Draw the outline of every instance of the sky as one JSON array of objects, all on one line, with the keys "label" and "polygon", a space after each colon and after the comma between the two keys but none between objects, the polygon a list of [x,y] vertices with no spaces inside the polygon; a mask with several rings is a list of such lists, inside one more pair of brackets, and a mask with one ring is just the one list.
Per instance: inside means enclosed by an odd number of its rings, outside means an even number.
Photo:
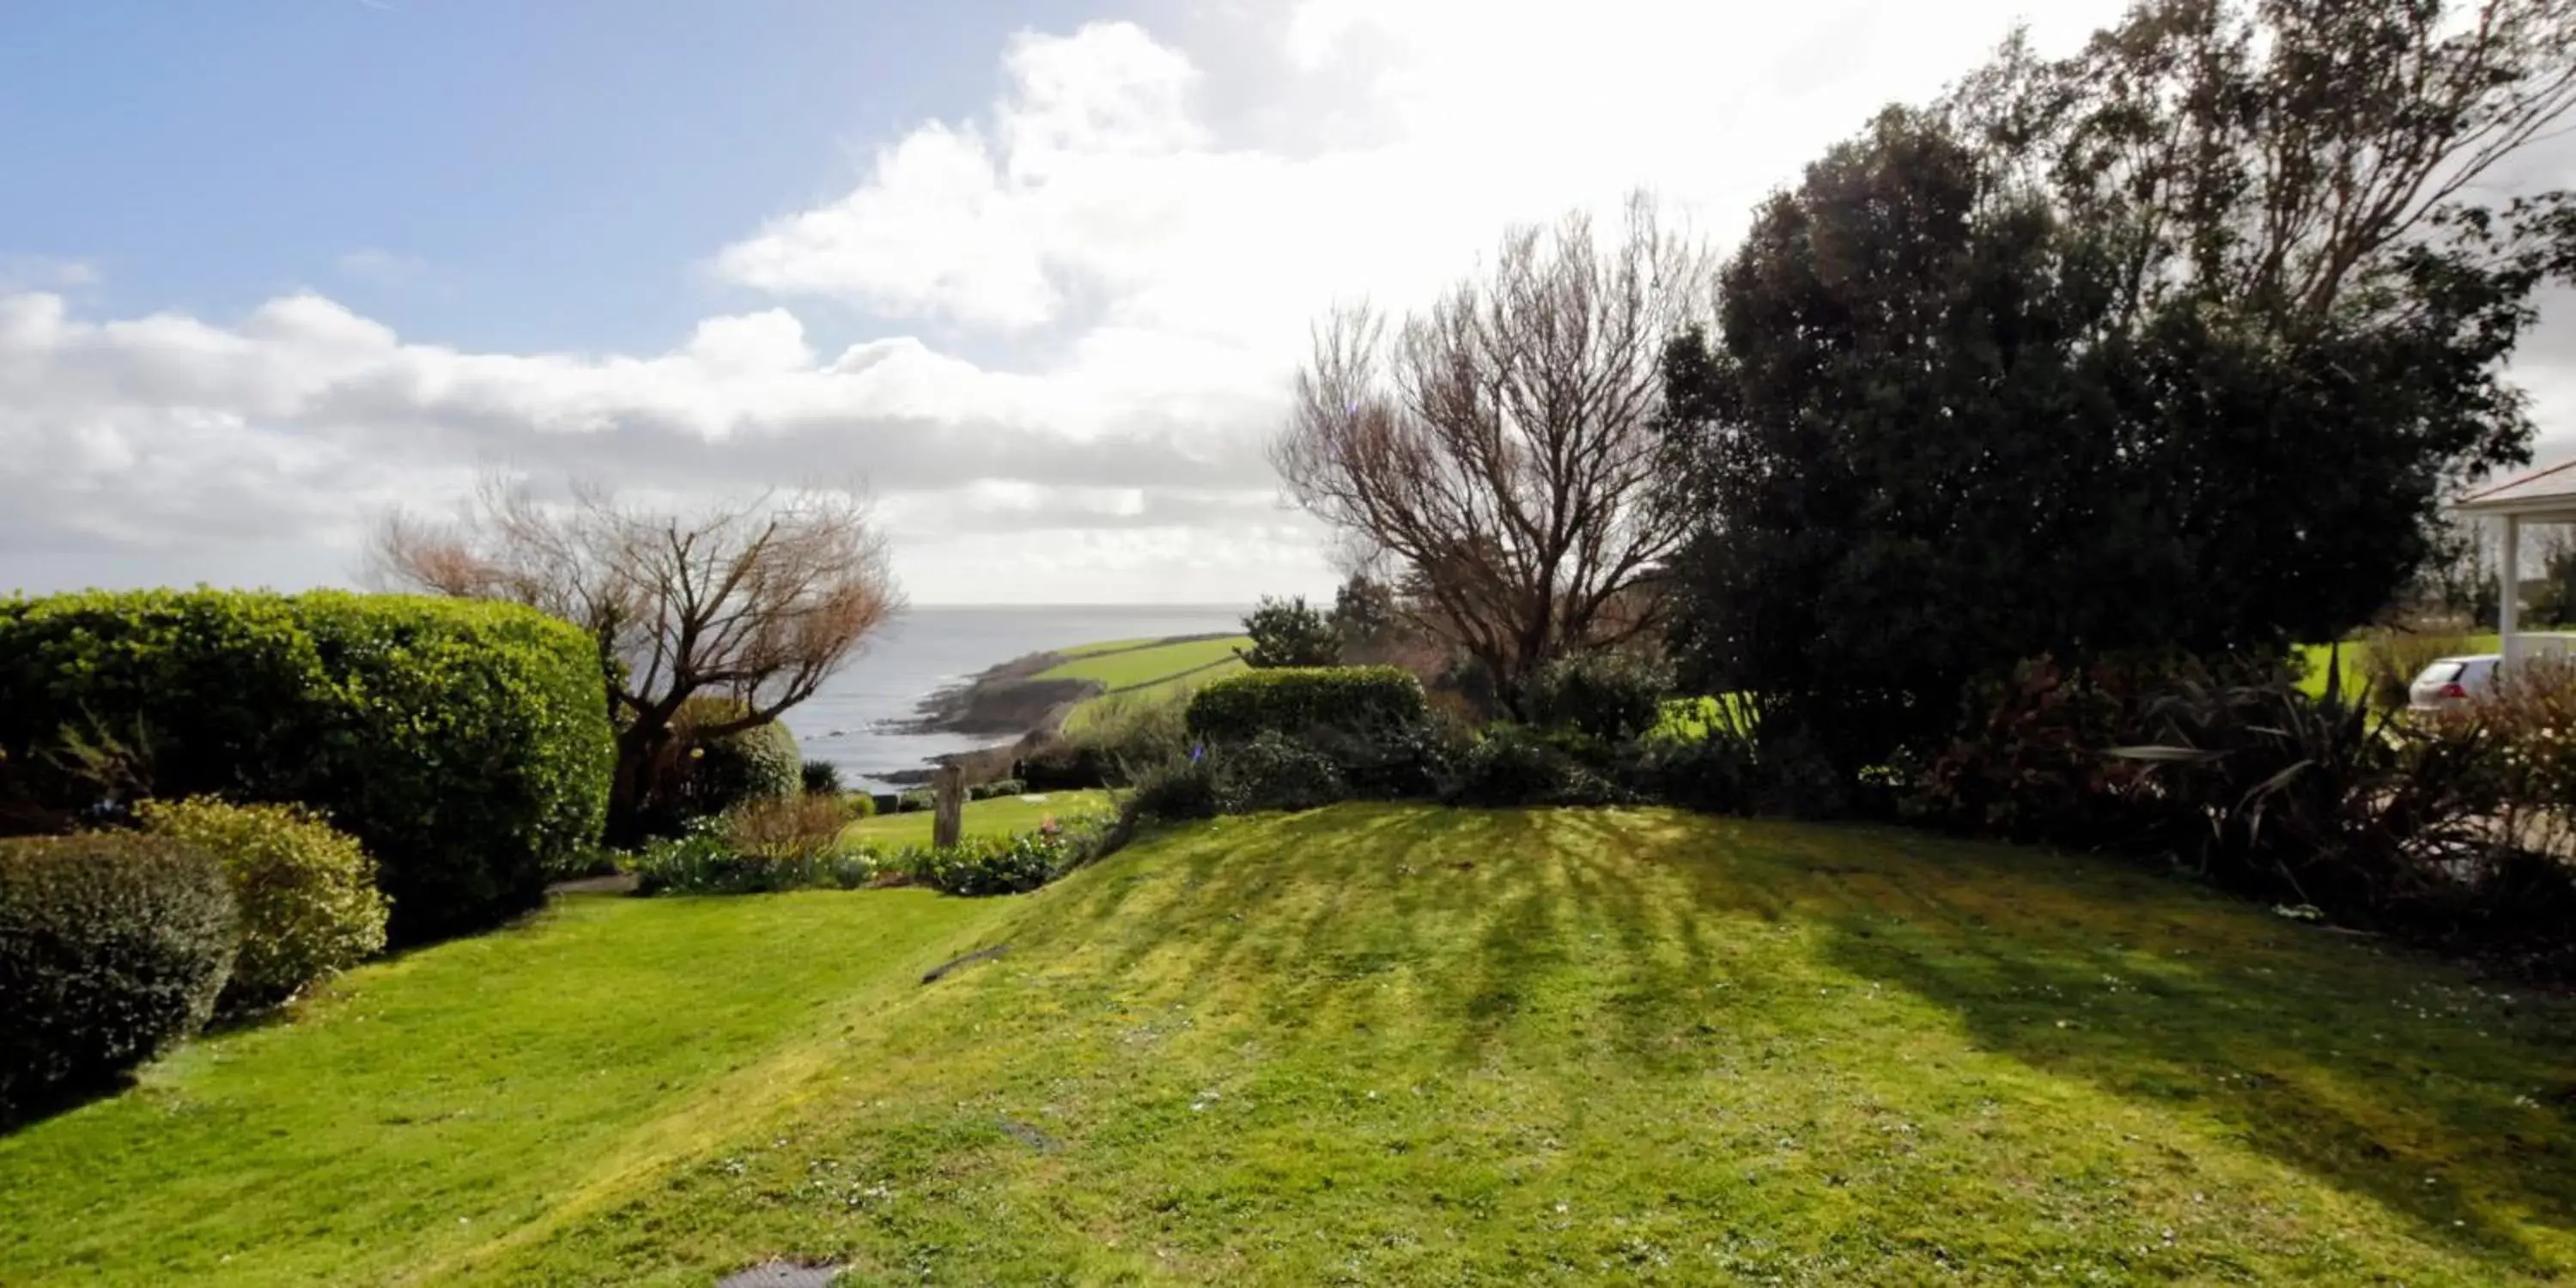
[{"label": "sky", "polygon": [[[311,586],[355,581],[367,535],[394,508],[443,516],[492,471],[555,485],[576,476],[675,508],[796,485],[867,489],[913,603],[1245,603],[1260,593],[1327,593],[1335,578],[1322,532],[1283,503],[1264,455],[1315,318],[1355,299],[1401,309],[1474,268],[1509,225],[1613,206],[1641,187],[1723,249],[1761,197],[1887,102],[1928,99],[2025,20],[2043,50],[2062,51],[2117,14],[2118,0],[1821,0],[1793,5],[1649,0],[1250,0],[666,3],[655,0],[326,0],[225,6],[102,1],[0,6],[0,590],[175,584]],[[2516,364],[2543,425],[2543,451],[2576,452],[2576,303],[2557,298]],[[2576,145],[2537,159],[2547,181],[2576,185]]]}]

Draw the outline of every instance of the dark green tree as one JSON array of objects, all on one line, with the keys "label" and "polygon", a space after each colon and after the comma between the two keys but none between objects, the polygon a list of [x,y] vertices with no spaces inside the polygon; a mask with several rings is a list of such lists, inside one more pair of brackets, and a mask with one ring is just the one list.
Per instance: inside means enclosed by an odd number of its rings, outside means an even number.
[{"label": "dark green tree", "polygon": [[1344,650],[1363,649],[1384,643],[1400,630],[1399,606],[1392,587],[1363,573],[1354,573],[1337,589],[1334,606],[1328,619]]},{"label": "dark green tree", "polygon": [[1323,615],[1308,605],[1303,595],[1280,600],[1265,596],[1243,622],[1246,633],[1252,637],[1252,647],[1238,652],[1253,668],[1328,666],[1340,661],[1341,639]]},{"label": "dark green tree", "polygon": [[1802,740],[1848,772],[1945,733],[1967,681],[2044,652],[2074,661],[2122,651],[2260,652],[2340,634],[2386,606],[2428,553],[2429,521],[2446,484],[2525,457],[2532,428],[2500,365],[2533,320],[2532,293],[2576,262],[2576,222],[2562,193],[2475,205],[2471,185],[2568,109],[2576,82],[2576,18],[2548,0],[2497,0],[2460,25],[2431,3],[2361,6],[2310,0],[2168,0],[2143,6],[2072,59],[2046,63],[2016,43],[1934,111],[1892,110],[1765,205],[1723,275],[1717,332],[1687,337],[1666,354],[1669,479],[1698,525],[1676,567],[1678,653],[1700,687],[1750,690],[1766,703],[1765,738]]}]

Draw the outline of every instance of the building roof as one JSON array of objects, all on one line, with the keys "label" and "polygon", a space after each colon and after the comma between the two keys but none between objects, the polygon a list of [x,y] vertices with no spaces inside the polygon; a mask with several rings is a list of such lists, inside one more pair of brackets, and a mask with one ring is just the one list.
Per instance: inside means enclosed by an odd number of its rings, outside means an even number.
[{"label": "building roof", "polygon": [[2576,458],[2529,471],[2468,493],[2452,507],[2467,514],[2503,516],[2576,518]]}]

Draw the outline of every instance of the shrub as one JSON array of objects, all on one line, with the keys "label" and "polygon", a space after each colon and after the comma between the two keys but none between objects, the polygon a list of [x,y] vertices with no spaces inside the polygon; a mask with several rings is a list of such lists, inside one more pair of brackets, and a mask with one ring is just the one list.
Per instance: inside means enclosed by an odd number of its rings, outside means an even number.
[{"label": "shrub", "polygon": [[1454,803],[1491,807],[1609,804],[1625,798],[1618,788],[1542,732],[1518,725],[1497,725],[1461,757],[1448,796]]},{"label": "shrub", "polygon": [[925,789],[915,789],[902,792],[896,798],[896,813],[922,812],[933,809],[935,805],[935,792]]},{"label": "shrub", "polygon": [[1762,787],[1756,723],[1748,706],[1739,700],[1704,699],[1695,700],[1685,712],[1665,711],[1656,729],[1639,742],[1623,768],[1624,786],[1636,795],[1677,807],[1715,813],[1750,813],[1757,805]]},{"label": "shrub", "polygon": [[1285,668],[1242,672],[1211,682],[1194,693],[1186,709],[1186,727],[1192,736],[1212,742],[1247,741],[1266,731],[1294,737],[1320,727],[1367,731],[1424,723],[1428,715],[1423,689],[1416,677],[1396,667]]},{"label": "shrub", "polygon": [[1167,695],[1128,694],[1106,697],[1093,704],[1084,723],[1070,729],[1024,775],[1031,786],[1049,790],[1128,785],[1143,771],[1186,752],[1195,743],[1186,721],[1184,704]]},{"label": "shrub", "polygon": [[[850,890],[871,883],[880,872],[876,856],[860,848],[820,845],[798,830],[798,825],[770,819],[746,823],[739,817],[692,819],[678,836],[651,842],[634,860],[638,894],[731,894],[764,893],[828,885]],[[777,802],[747,807],[744,813],[782,808]],[[736,837],[748,836],[758,848],[745,847]]]},{"label": "shrub", "polygon": [[1215,794],[1221,812],[1234,814],[1273,810],[1296,811],[1320,807],[1349,798],[1349,785],[1332,758],[1291,738],[1266,731],[1249,741],[1213,748]]},{"label": "shrub", "polygon": [[226,875],[212,858],[168,839],[122,834],[0,841],[0,1017],[0,1122],[39,1110],[54,1096],[95,1087],[158,1055],[203,1024],[225,982],[235,953],[236,910]]},{"label": "shrub", "polygon": [[842,798],[848,817],[855,820],[873,817],[879,812],[877,797],[867,793],[847,793]]},{"label": "shrub", "polygon": [[1660,723],[1664,699],[1674,690],[1670,670],[1659,663],[1628,653],[1602,651],[1568,656],[1549,661],[1532,676],[1524,702],[1531,723],[1542,728],[1572,730],[1608,746],[1624,743],[1643,737]]},{"label": "shrub", "polygon": [[1222,812],[1214,767],[1204,753],[1174,757],[1141,773],[1122,806],[1126,818],[1177,821],[1213,818]]},{"label": "shrub", "polygon": [[845,789],[841,768],[834,762],[809,759],[803,762],[801,769],[802,789],[809,795],[840,795]]},{"label": "shrub", "polygon": [[1051,824],[1036,832],[1005,838],[970,838],[947,850],[914,849],[898,861],[914,879],[951,895],[978,896],[1019,893],[1034,890],[1115,849],[1128,835],[1124,822],[1113,818],[1087,817]]},{"label": "shrub", "polygon": [[357,842],[302,807],[281,805],[238,806],[203,797],[176,802],[148,801],[137,812],[147,830],[204,853],[221,864],[231,884],[239,917],[239,947],[218,1007],[236,1014],[283,1001],[306,987],[361,962],[385,946],[388,905],[375,886],[376,867]]},{"label": "shrub", "polygon": [[1016,778],[1005,778],[973,786],[968,791],[968,800],[983,800],[1012,797],[1025,794],[1028,789],[1023,780]]},{"label": "shrub", "polygon": [[676,783],[666,784],[665,799],[676,801],[684,818],[718,815],[749,801],[797,795],[804,789],[802,752],[791,730],[774,721],[711,737],[698,731],[742,716],[745,706],[736,698],[701,695],[686,701],[674,721]]},{"label": "shrub", "polygon": [[2126,800],[2140,790],[2146,763],[2106,755],[2107,749],[2140,737],[2147,693],[2086,671],[2072,671],[2042,657],[2016,665],[2010,675],[1973,685],[1965,698],[1962,726],[1949,747],[1923,767],[1900,797],[1899,808],[1908,817],[1973,833],[2024,841],[2051,841],[2089,849],[2133,840],[2139,819]]},{"label": "shrub", "polygon": [[758,799],[747,802],[722,818],[724,837],[738,854],[773,861],[810,863],[839,848],[849,817],[841,803],[834,797],[796,795]]},{"label": "shrub", "polygon": [[211,794],[247,801],[306,804],[322,812],[377,859],[382,887],[393,902],[391,937],[405,943],[488,925],[540,902],[549,864],[598,840],[614,758],[597,646],[584,632],[532,610],[496,603],[322,592],[299,595],[201,590],[87,593],[0,602],[0,748],[48,804],[81,808],[99,800],[98,786],[61,753],[70,742],[100,734],[129,747],[128,772],[163,798]]},{"label": "shrub", "polygon": [[1302,595],[1283,600],[1265,596],[1242,623],[1253,644],[1248,650],[1238,650],[1249,667],[1260,669],[1332,666],[1340,660],[1341,635],[1323,614],[1309,606]]}]

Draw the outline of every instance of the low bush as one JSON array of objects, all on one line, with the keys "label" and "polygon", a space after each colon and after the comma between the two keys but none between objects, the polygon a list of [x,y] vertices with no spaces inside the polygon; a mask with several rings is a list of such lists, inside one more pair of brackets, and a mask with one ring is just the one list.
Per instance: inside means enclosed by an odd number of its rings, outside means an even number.
[{"label": "low bush", "polygon": [[721,818],[725,837],[738,854],[781,862],[814,862],[842,847],[841,835],[850,821],[850,813],[837,797],[799,795],[753,799]]},{"label": "low bush", "polygon": [[1215,762],[1214,783],[1219,811],[1233,815],[1271,810],[1296,811],[1316,808],[1350,798],[1350,786],[1332,757],[1285,735],[1266,731],[1248,741],[1220,746],[1207,753]]},{"label": "low bush", "polygon": [[1132,784],[1140,773],[1188,751],[1195,743],[1186,723],[1184,704],[1164,694],[1127,694],[1095,700],[1082,723],[1069,728],[1023,767],[1024,785],[1033,790],[1072,790]]},{"label": "low bush", "polygon": [[208,797],[181,801],[146,801],[136,815],[148,831],[215,858],[227,874],[238,911],[239,946],[217,1008],[229,1013],[247,1012],[286,1000],[308,986],[366,960],[385,946],[388,908],[375,883],[376,867],[357,842],[301,806],[233,805]]},{"label": "low bush", "polygon": [[1212,818],[1223,812],[1214,769],[1204,752],[1192,755],[1176,756],[1141,773],[1121,806],[1128,818],[1162,821],[1181,821]]},{"label": "low bush", "polygon": [[[145,795],[307,804],[356,837],[378,864],[397,942],[412,942],[491,925],[541,901],[548,867],[597,843],[614,759],[597,647],[585,632],[532,610],[496,603],[322,592],[299,595],[201,590],[86,593],[0,602],[0,750],[35,801],[66,813]],[[70,754],[76,745],[117,751],[101,760]]]},{"label": "low bush", "polygon": [[926,789],[914,789],[899,793],[896,799],[895,813],[908,813],[928,811],[934,808],[936,799],[933,791]]},{"label": "low bush", "polygon": [[1753,812],[1760,800],[1762,781],[1757,739],[1751,724],[1710,719],[1688,728],[1652,734],[1634,745],[1631,755],[1621,764],[1620,780],[1627,790],[1640,798],[1707,813],[1745,814]]},{"label": "low bush", "polygon": [[[788,841],[762,852],[747,849],[735,840],[732,819],[708,818],[690,821],[678,837],[661,839],[647,846],[634,860],[638,894],[733,894],[764,893],[821,886],[854,889],[873,882],[881,874],[878,857],[860,848],[819,848]],[[752,835],[765,835],[767,825],[753,825]]]},{"label": "low bush", "polygon": [[1639,740],[1657,727],[1663,717],[1663,704],[1675,688],[1670,670],[1658,662],[1633,653],[1598,651],[1557,658],[1540,667],[1529,683],[1524,705],[1531,724],[1544,729],[1575,731],[1607,747]]},{"label": "low bush", "polygon": [[1366,732],[1426,723],[1429,714],[1422,686],[1412,674],[1391,666],[1361,667],[1280,668],[1239,673],[1211,682],[1192,695],[1185,713],[1186,728],[1194,738],[1210,742],[1248,741],[1266,731],[1294,738],[1312,730],[1334,728]]},{"label": "low bush", "polygon": [[842,772],[838,764],[828,761],[809,759],[803,762],[801,769],[802,789],[809,795],[840,795],[845,789]]},{"label": "low bush", "polygon": [[862,792],[845,793],[841,798],[849,819],[856,820],[874,817],[879,811],[878,800],[874,795]]},{"label": "low bush", "polygon": [[1948,748],[1920,769],[1900,797],[1899,810],[1908,818],[1975,834],[2021,841],[2050,841],[2078,848],[2102,848],[2139,841],[2141,817],[2134,804],[2148,769],[2145,762],[2109,756],[2106,749],[2145,737],[2146,706],[2164,681],[2182,681],[2180,671],[2133,681],[2126,675],[2065,668],[2042,658],[2020,663],[2010,674],[1972,686],[1964,700],[1963,724]]},{"label": "low bush", "polygon": [[0,841],[0,1018],[0,1122],[41,1111],[54,1097],[95,1088],[165,1051],[205,1023],[229,974],[236,948],[236,908],[228,879],[215,859],[165,837],[104,834]]},{"label": "low bush", "polygon": [[1453,803],[1485,807],[1612,804],[1628,799],[1625,792],[1549,735],[1522,725],[1495,725],[1460,758],[1445,796]]},{"label": "low bush", "polygon": [[982,800],[1013,797],[1025,794],[1028,789],[1023,781],[1017,778],[1006,778],[972,786],[968,792],[968,800]]},{"label": "low bush", "polygon": [[1027,892],[1041,887],[1114,850],[1129,833],[1123,819],[1096,816],[1053,822],[1035,832],[1004,838],[970,838],[946,850],[919,848],[906,851],[895,863],[914,880],[949,894],[973,897]]}]

